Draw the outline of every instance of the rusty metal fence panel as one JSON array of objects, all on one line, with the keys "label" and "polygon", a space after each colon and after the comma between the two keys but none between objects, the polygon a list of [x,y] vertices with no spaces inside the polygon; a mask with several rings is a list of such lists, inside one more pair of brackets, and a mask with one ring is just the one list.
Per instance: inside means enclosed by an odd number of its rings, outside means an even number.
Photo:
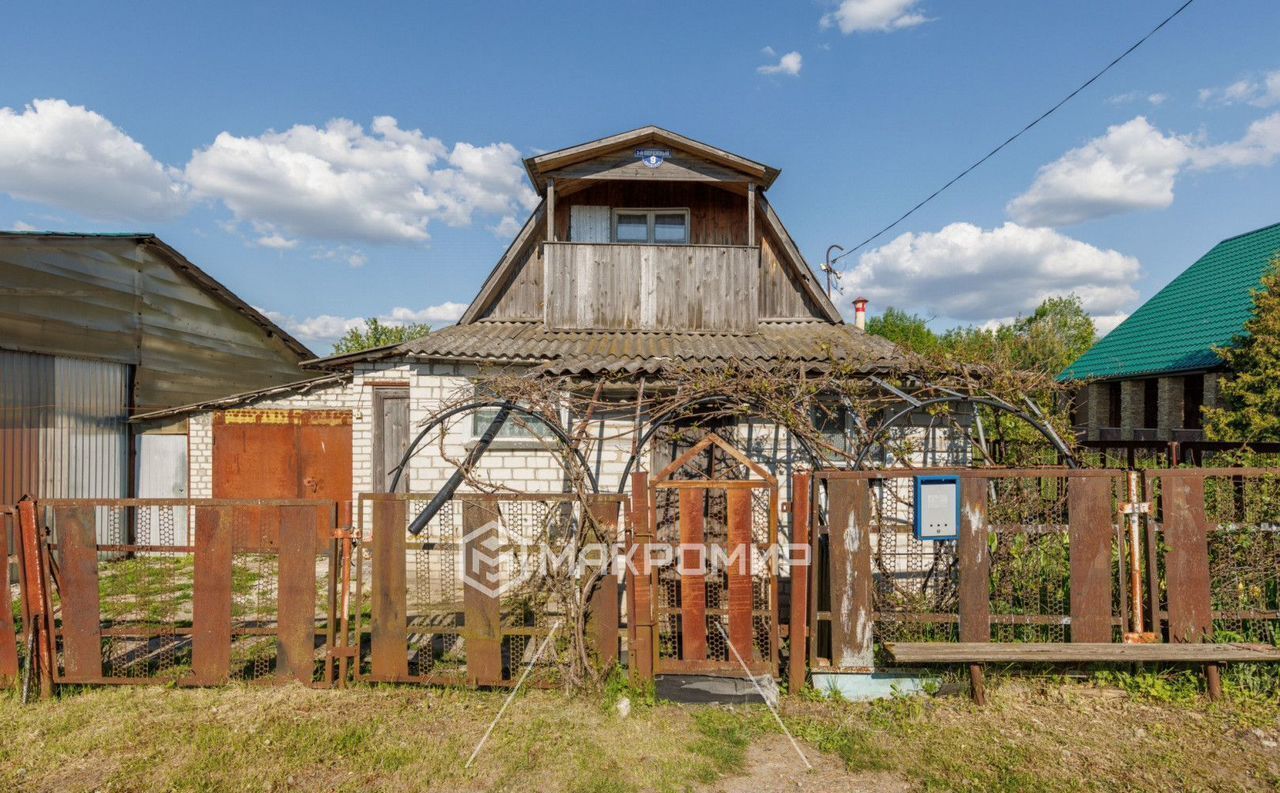
[{"label": "rusty metal fence panel", "polygon": [[[1124,493],[1124,472],[1056,469],[906,469],[902,470],[818,472],[812,519],[816,531],[810,593],[810,654],[814,664],[850,671],[870,671],[875,665],[875,650],[884,641],[1045,642],[1118,640],[1128,628],[1124,572],[1126,547],[1116,519]],[[915,513],[913,477],[946,473],[960,478],[961,520],[956,540],[919,540],[912,530]]]},{"label": "rusty metal fence panel", "polygon": [[1153,520],[1148,523],[1148,553],[1156,562],[1149,570],[1152,624],[1162,625],[1170,642],[1205,641],[1280,643],[1280,469],[1236,468],[1186,468],[1147,473],[1146,492],[1151,503]]},{"label": "rusty metal fence panel", "polygon": [[[616,538],[622,496],[590,496],[586,506],[574,494],[459,494],[445,504],[418,536],[408,533],[409,524],[434,497],[429,493],[361,493],[357,507],[357,546],[350,575],[355,585],[352,632],[338,638],[340,648],[351,648],[356,680],[446,685],[505,686],[514,684],[526,666],[532,663],[541,640],[568,616],[562,577],[547,573],[540,560],[561,559],[582,530],[585,509],[590,509],[612,543]],[[589,610],[595,650],[605,662],[618,658],[619,592],[616,581],[606,576],[596,590]],[[535,663],[527,683],[536,686],[555,686],[558,670],[554,646]]]},{"label": "rusty metal fence panel", "polygon": [[16,573],[20,561],[17,551],[17,511],[10,507],[0,507],[0,560],[4,561],[3,574],[3,587],[0,591],[0,688],[10,685],[17,680],[19,669],[19,639],[23,631],[22,601]]},{"label": "rusty metal fence panel", "polygon": [[[336,568],[332,536],[338,515],[336,502],[307,500],[141,499],[54,499],[37,502],[33,510],[40,540],[39,574],[44,582],[41,612],[49,616],[51,683],[99,684],[170,683],[181,685],[211,685],[236,680],[296,680],[308,684],[326,681],[334,615],[333,572]],[[129,536],[156,537],[156,545],[130,544]]]}]

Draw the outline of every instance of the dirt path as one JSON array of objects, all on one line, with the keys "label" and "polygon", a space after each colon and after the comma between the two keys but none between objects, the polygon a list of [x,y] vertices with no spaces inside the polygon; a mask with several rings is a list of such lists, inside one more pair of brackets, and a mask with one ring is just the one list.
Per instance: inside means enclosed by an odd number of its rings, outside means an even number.
[{"label": "dirt path", "polygon": [[823,753],[803,742],[798,743],[813,766],[813,771],[806,770],[787,738],[781,735],[770,735],[752,744],[747,753],[747,768],[744,774],[719,781],[706,789],[720,793],[795,793],[800,790],[827,793],[906,793],[912,789],[907,782],[891,773],[850,773],[839,758]]}]

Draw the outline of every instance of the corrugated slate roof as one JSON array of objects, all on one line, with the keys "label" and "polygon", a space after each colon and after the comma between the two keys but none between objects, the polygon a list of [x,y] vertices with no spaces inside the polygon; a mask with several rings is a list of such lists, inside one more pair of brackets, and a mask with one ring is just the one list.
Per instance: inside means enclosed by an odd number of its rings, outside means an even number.
[{"label": "corrugated slate roof", "polygon": [[1243,329],[1252,312],[1252,290],[1257,288],[1272,258],[1280,252],[1280,223],[1224,240],[1178,276],[1059,375],[1060,380],[1108,379],[1209,369],[1221,365],[1214,348],[1227,346]]},{"label": "corrugated slate roof", "polygon": [[848,325],[810,322],[764,324],[753,334],[608,330],[549,330],[540,322],[483,321],[445,328],[395,347],[379,351],[377,358],[408,356],[425,359],[530,364],[547,373],[559,375],[594,375],[611,372],[655,373],[674,368],[715,368],[731,363],[762,366],[810,363],[818,365],[839,361],[864,371],[883,370],[902,362],[902,355],[892,343]]}]

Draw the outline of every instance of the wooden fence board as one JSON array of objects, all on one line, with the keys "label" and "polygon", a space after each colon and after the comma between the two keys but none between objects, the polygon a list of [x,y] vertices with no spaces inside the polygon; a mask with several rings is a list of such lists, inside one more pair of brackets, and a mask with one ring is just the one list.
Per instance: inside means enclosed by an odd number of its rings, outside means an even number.
[{"label": "wooden fence board", "polygon": [[70,506],[54,508],[59,544],[62,616],[61,636],[64,659],[63,679],[69,682],[89,682],[102,676],[99,576],[95,511],[93,507]]},{"label": "wooden fence board", "polygon": [[466,538],[464,550],[464,569],[468,580],[464,585],[463,601],[465,618],[467,675],[473,685],[489,685],[502,682],[502,645],[500,603],[497,589],[501,582],[499,571],[500,540],[498,526],[501,518],[497,504],[469,499],[462,497],[462,529]]},{"label": "wooden fence board", "polygon": [[1111,480],[1096,478],[1072,477],[1068,479],[1068,491],[1071,642],[1108,642],[1112,640],[1112,549],[1114,535]]},{"label": "wooden fence board", "polygon": [[372,678],[390,680],[403,678],[408,675],[406,602],[407,596],[405,559],[406,537],[406,505],[404,501],[382,500],[373,502],[372,514],[373,524],[372,576],[373,590],[371,609],[371,630]]},{"label": "wooden fence board", "polygon": [[198,685],[214,685],[224,683],[229,679],[231,656],[232,571],[233,532],[228,509],[215,507],[196,507],[195,530],[192,659],[192,682]]},{"label": "wooden fence board", "polygon": [[1165,558],[1168,601],[1169,639],[1173,642],[1197,642],[1203,640],[1212,630],[1207,534],[1204,506],[1204,479],[1198,477],[1161,477],[1163,514],[1163,528],[1168,551]]},{"label": "wooden fence board", "polygon": [[866,480],[832,479],[829,483],[829,564],[830,568],[832,665],[841,669],[866,669],[873,665],[873,617],[869,487]]},{"label": "wooden fence board", "polygon": [[315,510],[307,507],[281,507],[279,513],[280,552],[278,566],[278,641],[276,674],[309,684],[314,676],[317,537],[315,526]]},{"label": "wooden fence board", "polygon": [[957,542],[959,611],[959,633],[961,642],[988,642],[991,636],[990,603],[990,554],[987,517],[988,487],[986,480],[966,479],[961,481],[961,525]]}]

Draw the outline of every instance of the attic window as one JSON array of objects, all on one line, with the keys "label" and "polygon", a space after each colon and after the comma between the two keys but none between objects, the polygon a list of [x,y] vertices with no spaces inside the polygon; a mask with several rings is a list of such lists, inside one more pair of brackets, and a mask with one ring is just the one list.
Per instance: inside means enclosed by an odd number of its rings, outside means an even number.
[{"label": "attic window", "polygon": [[614,211],[613,228],[613,241],[619,243],[646,244],[687,244],[689,240],[689,211],[685,209],[619,209]]}]

